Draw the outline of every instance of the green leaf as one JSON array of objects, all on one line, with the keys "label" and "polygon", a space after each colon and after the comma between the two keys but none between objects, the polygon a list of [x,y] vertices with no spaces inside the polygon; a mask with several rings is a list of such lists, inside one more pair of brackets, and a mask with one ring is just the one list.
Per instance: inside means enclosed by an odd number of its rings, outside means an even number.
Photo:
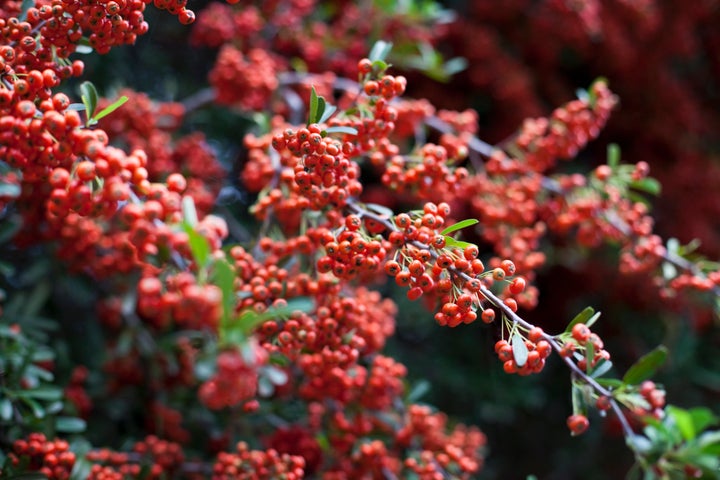
[{"label": "green leaf", "polygon": [[95,112],[97,107],[98,95],[97,91],[94,85],[90,81],[85,81],[79,86],[82,101],[85,106],[86,111],[88,120],[94,118]]},{"label": "green leaf", "polygon": [[392,48],[393,44],[382,40],[378,40],[373,46],[367,58],[372,62],[379,61],[383,61],[386,59]]},{"label": "green leaf", "polygon": [[234,281],[235,277],[235,273],[232,267],[226,259],[214,261],[210,281],[220,288],[223,294],[223,320],[222,325],[226,325],[234,312],[235,300]]},{"label": "green leaf", "polygon": [[416,403],[421,398],[430,390],[431,385],[429,381],[423,379],[419,381],[414,385],[410,391],[407,396],[407,402],[410,404]]},{"label": "green leaf", "polygon": [[183,226],[189,238],[189,245],[195,262],[201,268],[206,266],[211,252],[209,243],[206,238],[201,235],[188,225],[187,224]]},{"label": "green leaf", "polygon": [[81,37],[76,46],[75,53],[82,54],[91,54],[94,50],[91,45],[88,37]]},{"label": "green leaf", "polygon": [[334,126],[327,128],[325,131],[328,133],[342,133],[350,135],[357,135],[358,133],[357,129],[353,128],[354,127],[342,126]]},{"label": "green leaf", "polygon": [[99,112],[93,117],[96,121],[101,119],[108,115],[116,110],[128,101],[128,97],[124,95],[117,100],[103,109]]},{"label": "green leaf", "polygon": [[592,364],[594,358],[595,352],[595,348],[593,343],[588,341],[585,346],[585,356],[587,373],[592,376],[593,369]]},{"label": "green leaf", "polygon": [[600,377],[606,373],[611,369],[613,365],[611,361],[607,360],[601,360],[596,366],[593,370],[591,377],[595,378]]},{"label": "green leaf", "polygon": [[585,323],[588,328],[592,327],[597,321],[601,315],[601,312],[595,312],[592,317],[589,318]]},{"label": "green leaf", "polygon": [[442,69],[446,75],[451,76],[462,71],[466,69],[468,65],[468,61],[464,58],[460,57],[455,57],[450,59],[444,63]]},{"label": "green leaf", "polygon": [[55,419],[55,426],[56,430],[61,432],[68,433],[80,433],[86,430],[86,423],[83,419],[75,417],[60,416]]},{"label": "green leaf", "polygon": [[182,202],[183,221],[189,226],[193,228],[197,226],[199,220],[198,219],[197,211],[195,206],[194,199],[188,195],[183,197]]},{"label": "green leaf", "polygon": [[84,104],[80,103],[72,103],[65,109],[68,111],[85,111],[86,108]]},{"label": "green leaf", "polygon": [[463,248],[463,249],[469,246],[475,245],[469,242],[461,241],[454,239],[453,237],[445,236],[446,244],[447,247],[452,247]]},{"label": "green leaf", "polygon": [[63,398],[63,392],[61,388],[54,386],[47,385],[43,385],[35,388],[18,392],[18,396],[23,397],[29,397],[34,398],[39,400],[52,401],[59,400]]},{"label": "green leaf", "polygon": [[619,146],[614,143],[610,143],[607,148],[607,164],[614,170],[620,163],[621,152]]},{"label": "green leaf", "polygon": [[661,185],[659,181],[653,178],[647,177],[639,180],[633,181],[629,183],[629,186],[634,189],[656,196],[658,196],[661,192]]},{"label": "green leaf", "polygon": [[[337,110],[337,107],[333,105],[327,104],[326,103],[325,108],[323,113],[318,120],[317,123],[323,123],[327,121]],[[346,128],[352,128],[350,127],[343,127]],[[329,128],[326,132],[330,130]],[[357,131],[354,133],[357,134]]]},{"label": "green leaf", "polygon": [[439,233],[442,235],[447,235],[451,233],[476,224],[480,221],[476,219],[467,219],[454,224],[447,227]]},{"label": "green leaf", "polygon": [[[317,123],[318,113],[320,106],[320,99],[313,85],[311,91],[309,107],[308,124]],[[323,112],[321,110],[320,114],[321,116]],[[324,100],[323,102],[323,108],[324,106]]]},{"label": "green leaf", "polygon": [[17,198],[21,193],[21,189],[20,185],[9,183],[0,183],[0,197]]},{"label": "green leaf", "polygon": [[709,409],[705,407],[696,407],[689,410],[696,432],[701,432],[711,425],[717,425],[720,423],[720,419]]},{"label": "green leaf", "polygon": [[573,318],[573,319],[568,325],[565,330],[565,332],[571,332],[573,327],[577,324],[581,323],[585,323],[592,317],[595,312],[592,307],[588,306],[582,311]]},{"label": "green leaf", "polygon": [[518,367],[523,367],[527,361],[528,355],[528,349],[522,336],[516,332],[514,332],[512,340],[512,348],[514,360]]},{"label": "green leaf", "polygon": [[596,381],[601,385],[607,388],[619,389],[619,388],[623,387],[624,383],[621,380],[613,378],[597,378]]},{"label": "green leaf", "polygon": [[12,402],[9,398],[5,397],[5,398],[0,399],[0,419],[7,421],[12,418],[13,410]]},{"label": "green leaf", "polygon": [[631,367],[628,370],[623,377],[623,382],[630,385],[636,385],[650,378],[665,361],[667,357],[668,351],[666,347],[661,345],[642,357]]},{"label": "green leaf", "polygon": [[35,4],[35,0],[23,0],[21,6],[20,15],[19,13],[18,19],[23,23],[26,19],[28,10]]},{"label": "green leaf", "polygon": [[671,405],[666,408],[666,412],[672,417],[682,436],[686,441],[690,441],[696,437],[697,433],[691,414],[686,410]]},{"label": "green leaf", "polygon": [[712,453],[716,455],[720,456],[720,431],[708,431],[710,432],[705,432],[700,435],[697,440],[697,445],[701,448],[704,453]]},{"label": "green leaf", "polygon": [[21,396],[19,397],[32,411],[32,413],[35,418],[41,419],[45,417],[45,410],[38,402],[31,398]]},{"label": "green leaf", "polygon": [[34,472],[24,472],[22,473],[14,474],[6,478],[9,480],[46,480],[49,478],[42,473]]}]

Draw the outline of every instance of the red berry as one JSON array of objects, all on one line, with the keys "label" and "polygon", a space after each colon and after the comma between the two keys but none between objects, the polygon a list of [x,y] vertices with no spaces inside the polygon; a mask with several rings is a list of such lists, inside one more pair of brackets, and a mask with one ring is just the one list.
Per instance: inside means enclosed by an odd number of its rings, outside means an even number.
[{"label": "red berry", "polygon": [[586,416],[578,414],[569,416],[567,420],[567,425],[571,432],[573,436],[579,435],[583,433],[588,429],[589,425],[589,421]]}]

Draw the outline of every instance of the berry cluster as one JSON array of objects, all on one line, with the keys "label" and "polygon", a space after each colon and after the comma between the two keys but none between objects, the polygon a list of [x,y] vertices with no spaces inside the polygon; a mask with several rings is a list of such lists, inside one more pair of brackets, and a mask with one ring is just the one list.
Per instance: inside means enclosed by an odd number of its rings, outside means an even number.
[{"label": "berry cluster", "polygon": [[50,480],[66,480],[70,478],[70,474],[76,461],[75,453],[71,452],[67,441],[58,439],[49,440],[42,433],[31,433],[24,439],[17,440],[13,443],[12,448],[8,455],[12,466],[22,468],[26,471],[38,472]]},{"label": "berry cluster", "polygon": [[509,374],[517,374],[523,376],[541,372],[545,365],[546,360],[552,352],[552,347],[548,340],[544,338],[545,334],[540,327],[535,327],[527,332],[527,337],[521,340],[524,344],[527,354],[521,365],[513,352],[515,339],[513,337],[513,344],[504,339],[498,341],[495,345],[495,351],[499,359],[503,364],[503,370]]},{"label": "berry cluster", "polygon": [[236,106],[248,110],[261,110],[267,107],[271,97],[278,85],[276,74],[278,67],[275,60],[264,49],[253,49],[245,53],[226,43],[221,49],[215,65],[209,75],[209,81],[215,90],[216,99],[218,103],[230,106]]},{"label": "berry cluster", "polygon": [[298,480],[304,478],[305,461],[302,457],[278,453],[274,448],[263,451],[251,450],[246,443],[241,442],[237,444],[235,453],[222,452],[218,455],[217,460],[213,466],[212,480],[270,480],[280,478],[291,480]]},{"label": "berry cluster", "polygon": [[243,351],[233,350],[219,353],[217,359],[217,372],[208,380],[201,385],[198,394],[200,401],[210,409],[217,410],[242,404],[247,411],[257,408],[257,402],[251,400],[257,395],[258,381],[258,368],[267,362],[268,358],[267,352],[262,347],[248,345]]},{"label": "berry cluster", "polygon": [[88,478],[90,480],[121,480],[129,477],[138,479],[142,472],[143,478],[158,480],[175,474],[181,467],[184,460],[184,454],[180,445],[160,439],[156,436],[150,435],[143,440],[135,443],[131,453],[117,452],[107,449],[92,450],[86,454],[86,459],[93,463]]},{"label": "berry cluster", "polygon": [[350,143],[342,143],[330,137],[324,136],[320,125],[311,124],[306,128],[296,130],[288,129],[282,135],[276,134],[272,139],[272,147],[282,154],[285,150],[294,158],[298,159],[293,168],[294,178],[294,191],[302,198],[308,198],[309,207],[318,210],[330,205],[343,208],[349,198],[357,196],[363,191],[359,179],[360,173],[358,165],[347,157],[352,153],[353,147]]},{"label": "berry cluster", "polygon": [[391,246],[389,242],[370,238],[360,231],[364,221],[356,215],[348,215],[345,219],[345,229],[336,237],[329,235],[323,243],[326,255],[318,259],[317,264],[318,272],[323,273],[332,272],[334,276],[340,279],[350,279],[360,276],[371,276],[378,271],[384,261]]}]

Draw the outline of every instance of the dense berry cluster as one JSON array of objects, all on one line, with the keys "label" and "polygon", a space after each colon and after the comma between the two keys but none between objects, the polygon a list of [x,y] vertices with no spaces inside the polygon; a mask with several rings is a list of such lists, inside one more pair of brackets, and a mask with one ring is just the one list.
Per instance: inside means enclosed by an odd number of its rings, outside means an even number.
[{"label": "dense berry cluster", "polygon": [[251,450],[245,442],[239,442],[234,453],[227,453],[223,452],[218,455],[217,460],[213,466],[212,480],[270,480],[278,478],[284,478],[288,480],[298,480],[304,478],[304,470],[305,462],[302,457],[279,453],[272,448],[265,451]]},{"label": "dense berry cluster", "polygon": [[60,439],[50,440],[40,433],[31,433],[27,438],[17,440],[13,443],[12,450],[7,454],[13,467],[19,467],[31,471],[35,471],[52,480],[68,480],[76,460],[76,454],[70,451],[68,442]]}]

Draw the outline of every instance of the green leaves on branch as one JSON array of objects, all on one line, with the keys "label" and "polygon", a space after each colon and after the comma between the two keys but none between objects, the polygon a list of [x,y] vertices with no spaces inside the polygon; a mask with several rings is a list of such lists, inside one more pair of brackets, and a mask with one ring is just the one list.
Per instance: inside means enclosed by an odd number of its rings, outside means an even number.
[{"label": "green leaves on branch", "polygon": [[[308,119],[307,125],[314,124],[320,124],[325,122],[337,111],[337,107],[327,103],[324,97],[318,96],[314,87],[312,87],[310,101]],[[346,126],[331,126],[323,131],[323,136],[330,133],[341,133],[351,135],[357,135],[357,131],[355,128]]]},{"label": "green leaves on branch", "polygon": [[716,479],[720,478],[720,430],[706,430],[712,426],[717,426],[720,420],[707,408],[697,408],[685,409],[670,405],[665,408],[663,417],[659,420],[653,417],[645,418],[647,423],[641,434],[636,434],[627,439],[628,446],[635,451],[637,462],[628,475],[627,479],[650,479],[699,478]]},{"label": "green leaves on branch", "polygon": [[449,235],[452,233],[476,224],[480,221],[476,219],[465,219],[453,225],[447,227],[439,233],[445,237],[446,246],[451,247],[464,248],[473,244],[466,242],[457,240]]},{"label": "green leaves on branch", "polygon": [[602,312],[595,312],[592,307],[588,306],[582,311],[573,318],[573,319],[568,325],[565,330],[566,334],[572,331],[573,327],[577,324],[584,323],[589,329],[599,318]]},{"label": "green leaves on branch", "polygon": [[636,170],[638,167],[635,165],[621,163],[621,152],[618,144],[610,144],[607,148],[607,165],[610,169],[611,175],[606,181],[615,187],[622,193],[632,200],[637,202],[648,203],[645,199],[636,192],[639,192],[655,196],[658,196],[661,192],[661,185],[656,179],[646,176],[637,177]]},{"label": "green leaves on branch", "polygon": [[422,42],[417,45],[418,53],[413,55],[407,55],[401,58],[400,62],[402,66],[415,69],[421,72],[430,78],[439,82],[448,82],[452,76],[466,69],[468,65],[468,61],[464,58],[460,57],[456,57],[446,60],[444,59],[443,55],[430,44],[426,42]]},{"label": "green leaves on branch", "polygon": [[88,81],[86,81],[81,84],[79,88],[82,101],[87,118],[86,122],[86,126],[91,126],[97,124],[98,121],[116,110],[128,101],[128,97],[124,95],[100,111],[96,112],[99,98],[95,85]]}]

